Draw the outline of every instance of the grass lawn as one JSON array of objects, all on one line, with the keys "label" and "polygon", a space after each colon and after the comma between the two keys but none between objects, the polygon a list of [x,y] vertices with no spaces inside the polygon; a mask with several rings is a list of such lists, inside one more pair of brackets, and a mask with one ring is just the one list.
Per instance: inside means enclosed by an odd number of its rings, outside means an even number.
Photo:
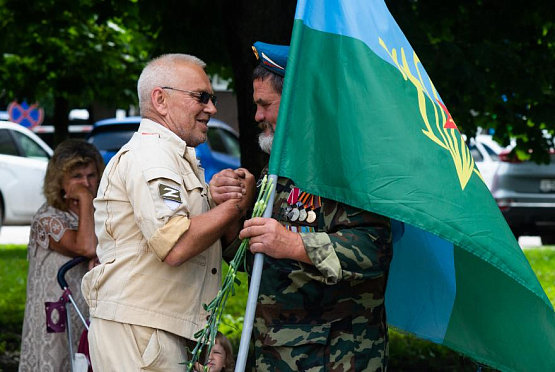
[{"label": "grass lawn", "polygon": [[555,249],[554,245],[549,247],[543,247],[532,249],[528,249],[524,251],[525,254],[538,278],[551,303],[555,305]]},{"label": "grass lawn", "polygon": [[[22,245],[0,245],[0,313],[0,372],[17,371],[21,329],[24,310],[27,271],[26,246]],[[391,331],[390,356],[390,371],[476,371],[476,365],[471,361],[444,347],[393,331]],[[555,248],[542,248],[525,249],[524,252],[551,302],[555,304]],[[236,296],[229,298],[226,308],[226,315],[221,330],[230,337],[236,351],[241,332],[242,320],[248,291],[246,274],[240,272],[238,277],[242,284],[238,289]],[[227,267],[224,267],[223,274],[227,273]]]},{"label": "grass lawn", "polygon": [[25,302],[26,284],[28,265],[26,257],[26,245],[0,245],[0,330],[0,371],[17,371],[19,351],[21,339],[21,330],[23,319]]}]

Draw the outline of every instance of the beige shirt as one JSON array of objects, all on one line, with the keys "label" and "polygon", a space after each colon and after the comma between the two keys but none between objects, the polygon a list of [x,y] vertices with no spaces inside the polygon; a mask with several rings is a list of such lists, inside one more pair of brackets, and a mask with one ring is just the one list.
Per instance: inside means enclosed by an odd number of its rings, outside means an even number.
[{"label": "beige shirt", "polygon": [[205,251],[177,267],[172,267],[162,262],[182,234],[189,228],[190,218],[208,211],[210,202],[203,170],[198,164],[194,150],[172,132],[152,121],[143,118],[138,131],[131,139],[110,161],[101,180],[97,197],[94,201],[96,234],[98,238],[97,254],[101,263],[83,278],[82,291],[90,307],[91,316],[103,319],[161,329],[189,339],[206,324],[207,314],[202,305],[210,302],[216,295],[221,283],[221,245],[218,241]]}]

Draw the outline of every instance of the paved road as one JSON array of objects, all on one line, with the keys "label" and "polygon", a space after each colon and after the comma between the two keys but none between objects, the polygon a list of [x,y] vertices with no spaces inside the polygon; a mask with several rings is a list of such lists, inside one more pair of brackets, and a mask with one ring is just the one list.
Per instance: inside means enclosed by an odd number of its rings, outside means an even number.
[{"label": "paved road", "polygon": [[537,247],[542,245],[540,237],[534,237],[524,236],[519,238],[519,243],[522,248]]},{"label": "paved road", "polygon": [[30,230],[30,226],[3,226],[0,230],[0,244],[28,244]]},{"label": "paved road", "polygon": [[[29,236],[30,226],[3,226],[0,230],[0,244],[27,244]],[[539,237],[520,237],[519,242],[522,248],[534,247],[541,246],[541,241]]]}]

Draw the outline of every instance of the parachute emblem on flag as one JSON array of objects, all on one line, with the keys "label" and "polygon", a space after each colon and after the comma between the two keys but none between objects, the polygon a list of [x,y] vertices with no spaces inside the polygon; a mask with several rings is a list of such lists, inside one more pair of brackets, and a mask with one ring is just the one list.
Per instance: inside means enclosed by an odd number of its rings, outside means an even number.
[{"label": "parachute emblem on flag", "polygon": [[[383,40],[379,37],[379,44],[383,47],[402,75],[405,80],[409,80],[417,90],[419,108],[421,116],[426,128],[422,130],[423,134],[438,145],[448,151],[452,158],[460,183],[461,189],[464,190],[473,173],[476,173],[479,178],[484,181],[471,155],[469,150],[449,112],[445,106],[440,100],[433,82],[429,80],[432,90],[433,99],[425,85],[419,68],[420,60],[413,50],[413,60],[414,66],[418,75],[418,79],[410,70],[405,52],[403,48],[400,49],[402,65],[398,61],[397,49],[393,48],[390,51]],[[428,107],[430,103],[433,108],[434,112],[432,125],[428,116]]]}]

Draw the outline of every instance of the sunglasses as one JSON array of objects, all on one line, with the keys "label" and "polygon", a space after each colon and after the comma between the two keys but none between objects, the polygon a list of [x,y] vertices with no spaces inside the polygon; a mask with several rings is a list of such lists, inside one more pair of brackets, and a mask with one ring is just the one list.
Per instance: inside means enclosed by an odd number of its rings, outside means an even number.
[{"label": "sunglasses", "polygon": [[208,104],[209,101],[213,101],[212,102],[215,107],[217,103],[217,96],[204,91],[191,91],[174,88],[165,86],[160,88],[165,89],[177,91],[185,93],[197,99],[200,103],[204,104]]}]

